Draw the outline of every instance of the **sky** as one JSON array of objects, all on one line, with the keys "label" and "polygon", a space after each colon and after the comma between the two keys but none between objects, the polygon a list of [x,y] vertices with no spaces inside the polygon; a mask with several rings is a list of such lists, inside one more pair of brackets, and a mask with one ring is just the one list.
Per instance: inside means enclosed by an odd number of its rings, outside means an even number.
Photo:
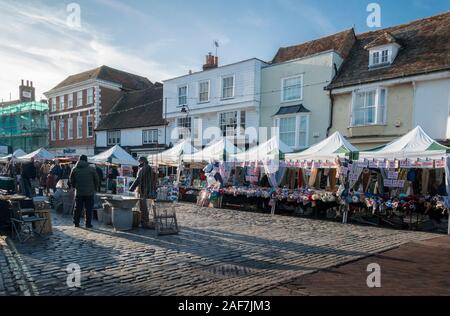
[{"label": "sky", "polygon": [[[33,81],[36,88],[36,98],[44,98],[43,93],[55,86],[69,75],[106,65],[148,77],[152,81],[158,81],[200,70],[207,52],[215,52],[214,41],[219,41],[219,63],[223,65],[254,57],[270,61],[280,47],[294,45],[353,27],[359,33],[379,29],[369,27],[366,21],[369,14],[366,9],[369,3],[377,2],[381,7],[381,28],[387,27],[450,11],[450,1],[446,0],[281,0],[84,0],[66,1],[44,0],[0,0],[0,85],[0,100],[18,99],[18,87],[21,79]],[[70,3],[76,3],[80,9],[80,24],[67,23],[68,17],[74,17],[67,9]]]}]

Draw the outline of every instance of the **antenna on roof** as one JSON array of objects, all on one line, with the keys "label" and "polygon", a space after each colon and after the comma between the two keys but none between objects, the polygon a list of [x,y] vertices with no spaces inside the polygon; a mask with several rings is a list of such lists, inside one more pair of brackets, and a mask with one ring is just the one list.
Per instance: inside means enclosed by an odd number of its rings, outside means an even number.
[{"label": "antenna on roof", "polygon": [[213,43],[215,47],[215,56],[218,56],[218,53],[217,55],[219,46],[219,42],[218,40],[214,40],[214,43]]}]

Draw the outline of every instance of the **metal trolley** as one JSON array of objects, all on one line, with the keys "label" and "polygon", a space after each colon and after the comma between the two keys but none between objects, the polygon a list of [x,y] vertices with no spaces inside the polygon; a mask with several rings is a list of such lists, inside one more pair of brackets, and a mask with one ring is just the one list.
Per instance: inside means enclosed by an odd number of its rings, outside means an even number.
[{"label": "metal trolley", "polygon": [[155,229],[158,236],[163,235],[175,235],[179,233],[179,229],[177,220],[175,207],[176,203],[172,201],[152,200],[151,203],[151,208],[153,212]]}]

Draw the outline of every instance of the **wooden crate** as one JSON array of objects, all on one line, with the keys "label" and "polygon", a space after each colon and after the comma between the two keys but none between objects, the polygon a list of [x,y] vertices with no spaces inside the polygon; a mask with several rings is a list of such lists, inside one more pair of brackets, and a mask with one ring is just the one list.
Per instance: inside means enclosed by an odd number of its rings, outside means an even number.
[{"label": "wooden crate", "polygon": [[36,215],[47,219],[45,222],[35,222],[34,227],[35,231],[41,233],[42,235],[46,235],[54,233],[53,232],[52,225],[51,214],[50,210],[38,210],[40,211],[36,211]]}]

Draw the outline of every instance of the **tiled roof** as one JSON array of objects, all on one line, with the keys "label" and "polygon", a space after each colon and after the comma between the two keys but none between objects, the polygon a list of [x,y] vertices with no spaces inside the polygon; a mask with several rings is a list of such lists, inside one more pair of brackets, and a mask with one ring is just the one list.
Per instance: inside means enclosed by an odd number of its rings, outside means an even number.
[{"label": "tiled roof", "polygon": [[[347,59],[344,63],[336,77],[328,88],[337,88],[410,76],[446,70],[450,70],[450,11],[439,15],[386,29],[357,35],[357,40]],[[375,69],[369,69],[369,52],[365,47],[369,46],[386,33],[390,34],[397,41],[402,45],[393,63],[387,67]]]},{"label": "tiled roof", "polygon": [[365,49],[369,49],[380,46],[389,44],[393,44],[395,43],[400,45],[395,37],[388,32],[383,32],[381,35],[376,38],[371,42],[365,46]]},{"label": "tiled roof", "polygon": [[84,72],[70,76],[56,86],[52,90],[79,83],[92,79],[97,79],[115,83],[120,84],[124,90],[138,90],[145,89],[151,87],[152,83],[147,78],[119,70],[106,66],[103,66]]},{"label": "tiled roof", "polygon": [[97,131],[108,130],[133,128],[159,126],[165,125],[165,121],[163,118],[163,87],[161,83],[156,83],[153,87],[147,89],[125,93],[114,106],[110,112],[101,118]]},{"label": "tiled roof", "polygon": [[302,113],[309,113],[310,111],[301,104],[298,105],[282,107],[279,110],[274,116],[285,115],[289,114]]},{"label": "tiled roof", "polygon": [[309,56],[326,51],[335,50],[342,58],[346,58],[355,40],[353,28],[345,31],[301,44],[289,47],[281,47],[278,51],[272,62],[273,63],[279,63]]}]

